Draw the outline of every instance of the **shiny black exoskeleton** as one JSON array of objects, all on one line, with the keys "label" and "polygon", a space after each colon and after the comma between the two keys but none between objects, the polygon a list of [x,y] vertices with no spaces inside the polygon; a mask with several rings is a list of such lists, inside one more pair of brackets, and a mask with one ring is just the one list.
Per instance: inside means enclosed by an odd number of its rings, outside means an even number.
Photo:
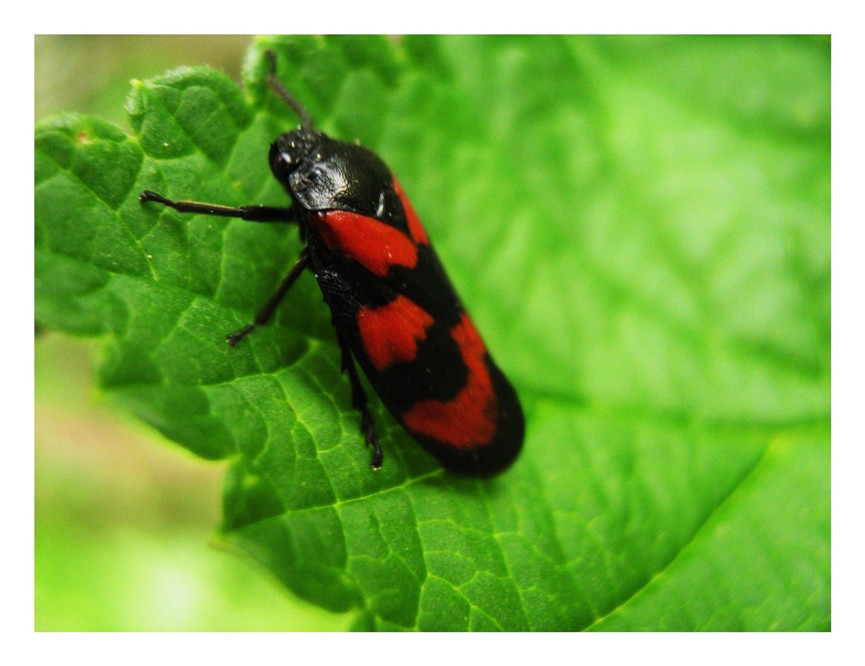
[{"label": "shiny black exoskeleton", "polygon": [[[276,59],[270,51],[269,85],[300,117],[302,126],[278,137],[270,146],[269,162],[274,175],[294,201],[290,209],[261,206],[228,207],[189,201],[173,201],[151,191],[141,192],[142,202],[157,202],[183,212],[232,217],[261,222],[290,222],[298,224],[305,246],[299,258],[251,324],[227,336],[234,346],[258,326],[266,323],[297,278],[308,268],[315,276],[331,313],[342,355],[342,367],[350,378],[353,406],[359,411],[364,439],[373,448],[372,467],[379,468],[384,458],[354,361],[358,361],[385,406],[409,433],[451,471],[472,475],[489,475],[502,471],[514,461],[523,445],[524,417],[516,393],[485,348],[407,199],[384,162],[373,152],[357,144],[338,141],[313,128],[309,114],[275,77]],[[371,321],[388,323],[387,328],[368,328]]]}]

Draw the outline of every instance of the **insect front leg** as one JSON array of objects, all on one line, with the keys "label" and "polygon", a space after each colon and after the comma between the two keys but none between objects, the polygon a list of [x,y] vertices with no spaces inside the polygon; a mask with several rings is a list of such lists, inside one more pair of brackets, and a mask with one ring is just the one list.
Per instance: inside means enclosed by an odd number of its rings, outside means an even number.
[{"label": "insect front leg", "polygon": [[348,373],[350,382],[352,398],[352,406],[361,414],[361,432],[367,445],[371,447],[373,451],[371,463],[372,468],[377,470],[381,467],[383,460],[383,452],[381,448],[372,417],[369,411],[367,397],[359,378],[355,364],[349,347],[342,338],[342,336],[338,336],[342,355],[342,370]]},{"label": "insect front leg", "polygon": [[171,200],[152,191],[146,190],[140,193],[139,198],[142,203],[155,202],[174,209],[179,212],[215,216],[238,218],[248,221],[259,222],[297,222],[293,209],[255,205],[232,207],[215,204],[181,200],[177,201]]},{"label": "insect front leg", "polygon": [[[174,201],[152,191],[146,190],[140,193],[139,198],[142,203],[153,202],[175,209],[179,212],[184,213],[236,218],[254,222],[277,222],[296,223],[296,216],[292,208],[282,208],[256,205],[232,207],[200,202],[182,200]],[[308,265],[308,255],[305,248],[294,265],[275,291],[257,314],[253,322],[234,332],[227,335],[227,343],[234,347],[258,326],[266,324],[272,317],[279,304],[292,285]]]}]

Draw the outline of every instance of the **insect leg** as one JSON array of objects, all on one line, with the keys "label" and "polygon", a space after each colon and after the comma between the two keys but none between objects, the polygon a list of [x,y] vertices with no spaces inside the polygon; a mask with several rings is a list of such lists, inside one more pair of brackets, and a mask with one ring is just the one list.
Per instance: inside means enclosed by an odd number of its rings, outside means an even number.
[{"label": "insect leg", "polygon": [[256,205],[233,207],[190,201],[174,201],[146,189],[138,195],[141,202],[156,202],[184,213],[189,213],[236,218],[257,222],[295,222],[295,216],[292,208],[282,208]]},{"label": "insect leg", "polygon": [[361,415],[361,431],[367,445],[372,447],[373,451],[371,465],[373,469],[377,470],[381,467],[383,460],[383,454],[371,415],[368,409],[367,397],[360,381],[350,349],[340,335],[339,340],[342,356],[342,370],[348,372],[351,387],[352,405]]},{"label": "insect leg", "polygon": [[258,326],[266,324],[271,318],[282,299],[303,271],[308,265],[308,254],[305,247],[297,260],[276,290],[256,315],[253,322],[234,332],[227,335],[228,345],[235,346]]}]

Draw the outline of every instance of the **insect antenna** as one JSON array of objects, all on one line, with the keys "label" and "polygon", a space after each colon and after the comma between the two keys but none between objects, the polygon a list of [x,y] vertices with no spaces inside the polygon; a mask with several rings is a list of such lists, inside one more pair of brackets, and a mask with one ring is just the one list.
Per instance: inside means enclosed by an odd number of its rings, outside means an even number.
[{"label": "insect antenna", "polygon": [[276,75],[277,69],[277,61],[275,52],[271,50],[266,50],[265,55],[269,64],[269,71],[267,77],[268,84],[275,93],[298,115],[301,120],[301,127],[306,130],[311,130],[313,127],[313,122],[309,113],[300,103],[285,87],[278,79]]}]

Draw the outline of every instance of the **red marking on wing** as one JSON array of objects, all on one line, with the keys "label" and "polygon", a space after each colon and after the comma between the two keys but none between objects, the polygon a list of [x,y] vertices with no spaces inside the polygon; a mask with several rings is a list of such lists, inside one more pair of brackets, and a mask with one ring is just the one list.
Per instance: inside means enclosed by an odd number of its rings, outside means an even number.
[{"label": "red marking on wing", "polygon": [[358,312],[357,321],[363,347],[375,368],[380,371],[395,363],[413,361],[417,353],[418,342],[426,338],[426,330],[434,322],[433,317],[409,298],[399,294],[396,299],[381,307],[363,307]]},{"label": "red marking on wing", "polygon": [[411,239],[399,230],[373,218],[347,211],[327,211],[318,213],[315,228],[330,249],[339,251],[362,265],[375,275],[382,277],[386,277],[391,267],[396,265],[414,268],[417,263],[417,247]]},{"label": "red marking on wing", "polygon": [[463,359],[468,369],[467,383],[452,400],[445,402],[434,400],[421,401],[413,405],[402,417],[405,424],[412,431],[423,434],[460,449],[470,449],[489,444],[495,435],[498,417],[498,405],[489,372],[485,363],[486,351],[484,344],[468,316],[464,314],[461,320],[450,332],[458,345]]},{"label": "red marking on wing", "polygon": [[426,232],[412,206],[408,198],[405,194],[395,176],[393,179],[393,186],[402,203],[408,224],[409,231],[412,237],[417,244],[429,245],[430,242]]}]

